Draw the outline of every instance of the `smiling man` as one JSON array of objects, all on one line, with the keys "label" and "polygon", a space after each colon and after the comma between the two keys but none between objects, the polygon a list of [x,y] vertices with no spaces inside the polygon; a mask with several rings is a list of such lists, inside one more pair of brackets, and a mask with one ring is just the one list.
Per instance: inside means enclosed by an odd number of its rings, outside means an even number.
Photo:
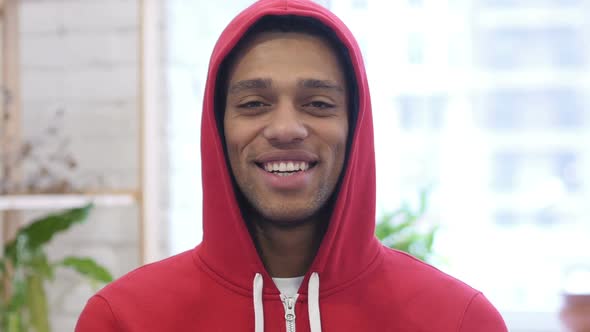
[{"label": "smiling man", "polygon": [[262,0],[238,15],[223,32],[212,55],[203,108],[202,145],[204,208],[204,241],[194,249],[160,262],[137,269],[106,287],[90,299],[77,324],[77,332],[94,331],[346,331],[505,332],[506,328],[499,314],[480,292],[408,255],[383,247],[374,236],[375,216],[375,178],[371,106],[366,76],[360,51],[351,33],[340,20],[327,10],[309,1]]},{"label": "smiling man", "polygon": [[228,159],[237,186],[245,198],[241,208],[249,225],[266,268],[273,277],[299,277],[305,274],[317,250],[331,210],[327,203],[341,176],[345,157],[348,132],[348,102],[344,70],[335,51],[322,38],[297,31],[296,18],[268,18],[260,21],[244,44],[230,59],[229,68],[227,94],[223,120]]}]

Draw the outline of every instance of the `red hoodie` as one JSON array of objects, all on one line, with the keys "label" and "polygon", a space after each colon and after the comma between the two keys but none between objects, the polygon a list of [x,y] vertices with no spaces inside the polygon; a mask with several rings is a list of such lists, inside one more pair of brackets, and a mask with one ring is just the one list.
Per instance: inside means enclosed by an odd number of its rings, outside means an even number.
[{"label": "red hoodie", "polygon": [[256,3],[237,16],[222,33],[211,57],[204,100],[202,124],[202,178],[204,195],[203,242],[194,249],[162,261],[139,268],[107,286],[90,299],[81,315],[76,328],[76,332],[224,331],[286,331],[285,311],[279,292],[259,257],[238,206],[214,112],[214,95],[218,70],[223,60],[251,25],[265,15],[293,15],[310,17],[320,21],[333,30],[349,52],[357,82],[359,105],[357,121],[344,175],[328,228],[313,263],[305,276],[294,308],[296,332],[347,331],[502,332],[507,330],[500,315],[482,294],[465,284],[408,255],[382,246],[374,236],[375,216],[375,168],[371,103],[365,70],[359,47],[348,28],[332,13],[311,1],[301,0],[264,0]]}]

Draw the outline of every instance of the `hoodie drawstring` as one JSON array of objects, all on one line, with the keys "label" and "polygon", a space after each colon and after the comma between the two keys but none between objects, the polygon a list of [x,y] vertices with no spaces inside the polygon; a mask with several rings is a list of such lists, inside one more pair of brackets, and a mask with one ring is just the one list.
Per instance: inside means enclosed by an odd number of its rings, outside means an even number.
[{"label": "hoodie drawstring", "polygon": [[319,306],[319,276],[315,271],[311,276],[309,281],[308,288],[308,309],[311,332],[321,332],[321,320]]},{"label": "hoodie drawstring", "polygon": [[[321,320],[319,306],[319,274],[315,272],[311,274],[308,285],[308,309],[311,332],[321,332]],[[263,279],[261,273],[256,273],[253,283],[254,316],[255,318],[255,332],[264,332],[264,324],[263,301]]]},{"label": "hoodie drawstring", "polygon": [[255,332],[264,332],[264,325],[263,302],[262,296],[263,292],[263,278],[261,274],[257,273],[254,278],[253,291],[254,306],[255,322]]}]

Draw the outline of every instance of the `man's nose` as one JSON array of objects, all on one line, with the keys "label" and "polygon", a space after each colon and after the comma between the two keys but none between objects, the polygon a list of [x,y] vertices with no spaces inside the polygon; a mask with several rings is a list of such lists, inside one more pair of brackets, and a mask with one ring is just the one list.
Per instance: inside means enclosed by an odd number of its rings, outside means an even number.
[{"label": "man's nose", "polygon": [[303,121],[302,115],[291,102],[285,102],[280,104],[272,112],[270,119],[263,132],[264,137],[269,140],[273,144],[288,144],[303,141],[308,135],[308,130]]}]

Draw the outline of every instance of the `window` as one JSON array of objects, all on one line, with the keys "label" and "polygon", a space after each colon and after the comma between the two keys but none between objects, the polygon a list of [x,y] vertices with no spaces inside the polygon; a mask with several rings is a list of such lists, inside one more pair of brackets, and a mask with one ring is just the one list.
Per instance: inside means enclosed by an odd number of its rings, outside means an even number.
[{"label": "window", "polygon": [[361,9],[367,9],[368,7],[368,0],[352,0],[352,6],[353,8],[358,10]]},{"label": "window", "polygon": [[566,129],[583,129],[585,125],[583,94],[571,88],[557,88],[529,89],[518,88],[502,89],[489,92],[484,101],[484,110],[486,114],[483,126],[495,130],[509,131],[516,129],[547,129],[551,130]]},{"label": "window", "polygon": [[424,62],[424,39],[421,33],[416,32],[408,35],[407,58],[408,63],[413,64],[420,64]]},{"label": "window", "polygon": [[518,173],[522,170],[523,162],[523,155],[516,152],[508,151],[505,152],[497,153],[493,159],[492,172],[492,181],[491,185],[494,191],[499,192],[507,192],[516,189],[519,175]]},{"label": "window", "polygon": [[446,109],[447,99],[444,95],[422,96],[402,95],[397,98],[400,124],[402,128],[410,130],[415,129],[422,129],[427,130],[432,129],[436,130],[442,128],[444,119],[444,114]]},{"label": "window", "polygon": [[331,0],[313,0],[317,3],[327,8],[331,8]]},{"label": "window", "polygon": [[480,0],[481,4],[487,7],[513,8],[526,7],[538,7],[561,7],[582,5],[584,0]]},{"label": "window", "polygon": [[555,154],[552,161],[553,175],[559,178],[566,190],[571,193],[575,192],[583,187],[581,180],[581,165],[580,156],[574,152],[568,151],[564,151]]},{"label": "window", "polygon": [[577,26],[571,27],[549,27],[515,28],[511,27],[494,29],[483,32],[478,44],[478,51],[481,55],[483,66],[493,69],[503,69],[528,68],[537,66],[556,67],[580,67],[586,63],[584,50],[580,46],[583,42],[583,34]]}]

